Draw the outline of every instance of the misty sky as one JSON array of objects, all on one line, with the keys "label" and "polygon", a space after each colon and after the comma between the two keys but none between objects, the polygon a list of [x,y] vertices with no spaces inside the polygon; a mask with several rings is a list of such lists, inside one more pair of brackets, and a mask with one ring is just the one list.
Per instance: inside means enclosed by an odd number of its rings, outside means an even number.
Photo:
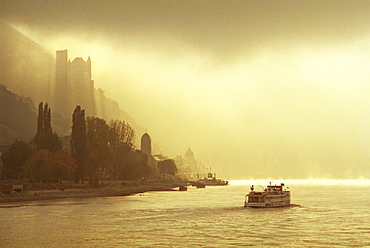
[{"label": "misty sky", "polygon": [[68,49],[70,58],[91,56],[94,84],[106,91],[106,95],[119,102],[122,109],[132,115],[160,146],[160,152],[171,157],[182,154],[190,147],[197,158],[220,175],[236,178],[267,177],[301,178],[312,177],[370,177],[370,1],[364,0],[306,1],[264,0],[244,1],[188,0],[148,1],[108,1],[92,0],[80,1],[64,0],[46,1],[34,0],[30,1],[4,0],[0,4],[0,15],[3,20],[11,24],[54,54],[55,50]]}]

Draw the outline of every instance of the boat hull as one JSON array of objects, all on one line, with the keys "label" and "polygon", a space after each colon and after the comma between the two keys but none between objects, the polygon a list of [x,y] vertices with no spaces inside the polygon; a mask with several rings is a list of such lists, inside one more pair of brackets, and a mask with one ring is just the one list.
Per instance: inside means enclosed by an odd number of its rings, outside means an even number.
[{"label": "boat hull", "polygon": [[283,207],[290,206],[290,191],[284,190],[283,189],[284,184],[283,184],[279,186],[274,186],[270,185],[263,191],[254,191],[254,187],[252,185],[251,190],[251,191],[247,196],[246,194],[244,206],[246,207],[259,208],[270,208]]},{"label": "boat hull", "polygon": [[246,207],[257,208],[273,208],[286,207],[291,205],[290,202],[284,202],[268,203],[251,203],[245,202],[244,206]]},{"label": "boat hull", "polygon": [[207,186],[224,186],[228,185],[228,181],[224,181],[219,179],[201,179],[197,182],[203,184]]}]

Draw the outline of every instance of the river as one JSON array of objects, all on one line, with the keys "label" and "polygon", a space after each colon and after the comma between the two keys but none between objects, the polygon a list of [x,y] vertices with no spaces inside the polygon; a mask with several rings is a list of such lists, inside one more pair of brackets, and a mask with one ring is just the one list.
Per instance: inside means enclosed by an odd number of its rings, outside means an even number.
[{"label": "river", "polygon": [[273,209],[261,209],[243,208],[244,196],[249,189],[249,185],[266,185],[267,181],[232,181],[229,186],[218,186],[199,189],[191,187],[186,191],[150,192],[133,196],[92,198],[10,203],[0,203],[0,247],[7,247],[247,247],[370,247],[370,180],[350,181],[305,181],[284,181],[291,189],[293,206]]}]

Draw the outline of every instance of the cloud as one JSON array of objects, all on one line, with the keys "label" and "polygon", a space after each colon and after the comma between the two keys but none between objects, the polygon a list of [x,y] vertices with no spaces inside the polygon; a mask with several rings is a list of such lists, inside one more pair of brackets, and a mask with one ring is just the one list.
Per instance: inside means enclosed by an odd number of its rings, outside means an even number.
[{"label": "cloud", "polygon": [[356,39],[369,31],[368,25],[370,17],[367,10],[370,6],[369,1],[261,1],[171,1],[104,1],[100,0],[86,1],[44,1],[40,0],[30,1],[14,1],[4,0],[2,4],[2,16],[8,21],[27,25],[35,29],[41,29],[43,33],[52,36],[60,34],[77,36],[84,40],[93,39],[97,36],[108,39],[114,46],[124,46],[127,41],[133,41],[140,44],[146,49],[153,49],[160,50],[166,48],[169,53],[173,53],[180,46],[190,47],[196,52],[212,55],[215,60],[223,61],[232,58],[239,58],[239,55],[247,56],[267,46],[271,48],[279,49],[302,44],[310,44],[316,46],[335,43],[340,41]]}]

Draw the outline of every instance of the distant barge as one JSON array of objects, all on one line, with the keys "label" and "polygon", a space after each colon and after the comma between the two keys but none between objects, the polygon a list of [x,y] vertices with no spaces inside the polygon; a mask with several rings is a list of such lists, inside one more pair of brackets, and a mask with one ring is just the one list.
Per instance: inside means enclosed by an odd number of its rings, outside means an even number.
[{"label": "distant barge", "polygon": [[206,178],[200,179],[199,178],[198,183],[208,186],[224,186],[228,185],[228,181],[225,181],[221,179],[217,179],[216,176],[216,174],[208,173],[208,177]]},{"label": "distant barge", "polygon": [[244,207],[262,208],[268,208],[281,207],[290,206],[290,191],[284,189],[284,183],[278,186],[276,185],[271,185],[271,181],[269,186],[262,191],[254,191],[254,185],[250,186],[251,191],[245,197],[245,202]]}]

